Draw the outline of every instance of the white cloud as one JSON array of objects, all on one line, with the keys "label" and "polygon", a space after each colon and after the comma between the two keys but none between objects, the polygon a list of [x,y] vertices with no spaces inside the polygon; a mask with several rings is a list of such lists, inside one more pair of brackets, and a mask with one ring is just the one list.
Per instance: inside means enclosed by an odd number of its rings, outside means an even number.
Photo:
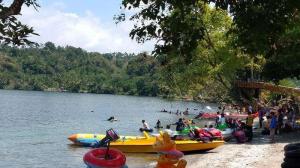
[{"label": "white cloud", "polygon": [[133,23],[129,22],[125,22],[117,25],[115,25],[113,20],[109,23],[101,22],[101,18],[94,15],[91,11],[87,11],[82,17],[75,13],[68,13],[63,11],[63,4],[59,4],[54,7],[41,7],[38,12],[31,8],[24,8],[20,20],[25,23],[33,27],[40,36],[34,36],[29,38],[32,40],[39,43],[44,43],[48,41],[54,42],[55,44],[64,46],[69,45],[82,48],[89,51],[108,52],[134,52],[136,53],[146,51],[151,52],[155,42],[148,42],[142,45],[133,40],[130,39],[129,34],[130,30],[133,26]]}]

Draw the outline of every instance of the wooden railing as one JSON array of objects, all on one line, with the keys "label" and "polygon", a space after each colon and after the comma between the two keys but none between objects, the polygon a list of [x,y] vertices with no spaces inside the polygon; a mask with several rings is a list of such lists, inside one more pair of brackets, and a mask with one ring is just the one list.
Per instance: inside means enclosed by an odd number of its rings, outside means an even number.
[{"label": "wooden railing", "polygon": [[300,88],[285,87],[285,86],[276,85],[268,83],[256,81],[236,81],[236,86],[241,88],[245,88],[262,89],[269,90],[269,91],[278,93],[287,94],[296,95],[300,96]]}]

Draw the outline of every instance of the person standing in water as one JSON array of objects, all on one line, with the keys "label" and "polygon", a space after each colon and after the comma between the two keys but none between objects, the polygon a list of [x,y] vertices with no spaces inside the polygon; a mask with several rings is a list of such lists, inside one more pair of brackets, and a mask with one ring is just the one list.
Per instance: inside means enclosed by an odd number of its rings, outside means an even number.
[{"label": "person standing in water", "polygon": [[189,108],[188,108],[182,113],[185,115],[189,115]]},{"label": "person standing in water", "polygon": [[171,125],[176,125],[176,131],[182,131],[185,127],[185,125],[182,118],[179,118],[178,122],[177,122]]},{"label": "person standing in water", "polygon": [[163,128],[161,125],[161,123],[159,119],[156,123],[156,127],[154,127],[158,129]]}]

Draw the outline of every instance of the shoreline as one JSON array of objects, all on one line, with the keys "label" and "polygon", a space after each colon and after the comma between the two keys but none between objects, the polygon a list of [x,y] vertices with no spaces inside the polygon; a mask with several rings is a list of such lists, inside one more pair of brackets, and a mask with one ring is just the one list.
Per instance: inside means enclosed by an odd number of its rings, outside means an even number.
[{"label": "shoreline", "polygon": [[83,94],[87,94],[106,95],[111,95],[124,96],[143,97],[147,97],[158,98],[166,100],[177,101],[187,102],[200,103],[217,104],[218,102],[217,100],[211,99],[205,99],[201,100],[195,99],[187,99],[183,97],[175,96],[162,95],[152,96],[147,95],[144,96],[135,94],[117,93],[100,93],[85,91],[80,91],[76,92],[65,90],[60,90],[56,88],[50,88],[42,90],[21,89],[16,89],[2,88],[0,90],[9,91],[27,91],[40,92],[59,93],[64,93]]},{"label": "shoreline", "polygon": [[[229,142],[226,142],[221,146],[206,152],[201,152],[189,153],[185,154],[183,158],[188,162],[186,168],[264,168],[268,167],[273,168],[280,168],[284,158],[284,146],[290,143],[300,143],[300,130],[295,131],[287,133],[282,133],[278,135],[275,135],[275,143],[270,143],[269,135],[261,135],[262,129],[253,129],[253,138],[251,142],[241,143],[237,143],[233,137]],[[153,168],[156,164],[157,154],[150,154],[146,155],[141,155],[139,160],[136,155],[129,155],[128,165],[132,167],[141,168],[141,167],[148,168]],[[258,127],[258,121],[257,118],[254,122],[254,127]],[[142,164],[146,162],[146,164]]]},{"label": "shoreline", "polygon": [[280,168],[284,158],[284,146],[290,143],[300,142],[300,132],[296,131],[288,133],[283,133],[275,137],[275,143],[270,143],[268,136],[264,136],[260,134],[261,128],[254,131],[253,141],[241,144],[236,143],[235,139],[232,140],[217,148],[202,154],[193,154],[184,156],[188,163],[187,168],[199,168],[203,167],[208,168],[241,168],[239,167],[248,168],[266,168],[264,167]]}]

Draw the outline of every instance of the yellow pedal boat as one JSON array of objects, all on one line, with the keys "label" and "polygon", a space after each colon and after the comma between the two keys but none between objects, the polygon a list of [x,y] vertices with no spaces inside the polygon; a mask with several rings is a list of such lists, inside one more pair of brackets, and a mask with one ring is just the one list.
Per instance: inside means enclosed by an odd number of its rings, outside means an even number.
[{"label": "yellow pedal boat", "polygon": [[[111,147],[121,150],[122,152],[143,153],[152,153],[156,152],[153,148],[153,144],[155,143],[156,139],[157,138],[153,136],[149,136],[146,132],[144,132],[144,136],[120,136],[120,139],[114,142],[110,143]],[[224,141],[218,140],[217,140],[210,142],[205,143],[201,141],[189,140],[175,140],[177,150],[184,152],[197,151],[204,151],[213,149],[224,144]],[[91,144],[95,143],[104,137],[106,136],[102,134],[72,134],[68,139],[78,145],[87,146],[91,146]]]}]

